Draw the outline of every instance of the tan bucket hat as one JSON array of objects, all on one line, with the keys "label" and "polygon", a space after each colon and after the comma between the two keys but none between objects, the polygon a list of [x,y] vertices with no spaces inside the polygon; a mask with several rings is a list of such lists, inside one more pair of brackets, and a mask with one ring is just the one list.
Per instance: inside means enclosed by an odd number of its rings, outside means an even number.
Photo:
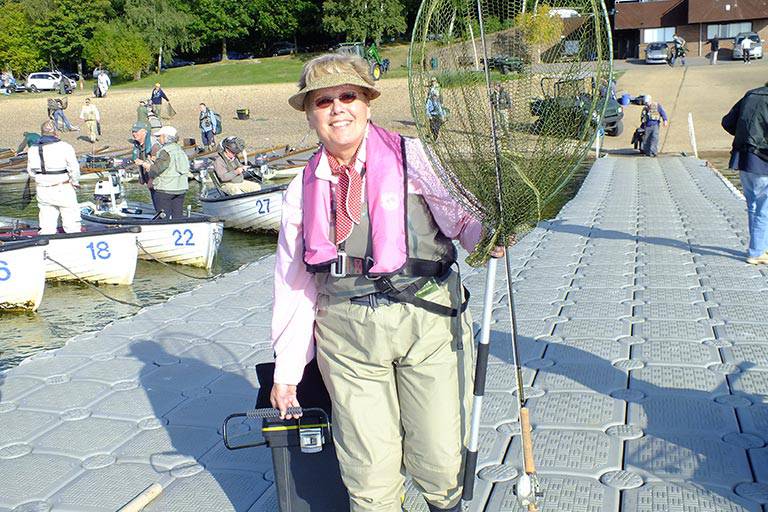
[{"label": "tan bucket hat", "polygon": [[306,80],[306,85],[288,99],[289,105],[299,111],[304,111],[304,101],[307,94],[311,91],[343,85],[354,85],[366,89],[369,100],[374,100],[380,96],[381,92],[358,74],[351,70],[346,72],[324,73],[316,73],[320,76],[314,76],[314,73],[310,73]]}]

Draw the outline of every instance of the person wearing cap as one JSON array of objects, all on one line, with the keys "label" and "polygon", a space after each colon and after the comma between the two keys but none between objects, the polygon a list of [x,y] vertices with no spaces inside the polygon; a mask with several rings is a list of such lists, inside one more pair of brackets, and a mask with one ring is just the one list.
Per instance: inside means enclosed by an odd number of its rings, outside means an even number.
[{"label": "person wearing cap", "polygon": [[152,164],[155,160],[160,149],[160,145],[156,137],[152,135],[148,124],[138,122],[132,126],[132,137],[131,141],[133,145],[132,155],[132,159],[138,167],[139,175],[138,179],[141,184],[147,185],[155,211],[159,211],[155,201],[155,191],[152,180],[144,165],[146,163]]},{"label": "person wearing cap", "polygon": [[90,98],[85,98],[85,105],[81,108],[80,119],[84,121],[87,131],[87,135],[90,141],[94,143],[99,139],[99,133],[100,113],[96,106],[92,104]]},{"label": "person wearing cap", "polygon": [[664,109],[660,103],[653,101],[651,95],[645,95],[644,100],[644,106],[641,115],[641,125],[645,128],[643,143],[643,151],[646,156],[656,157],[658,152],[658,146],[660,127],[661,123],[665,128],[668,124],[668,118]]},{"label": "person wearing cap", "polygon": [[[290,184],[284,196],[275,268],[272,341],[276,359],[270,401],[286,419],[291,417],[286,408],[300,406],[296,391],[305,367],[315,356],[333,405],[333,438],[352,511],[400,511],[405,471],[410,474],[432,510],[459,510],[464,445],[471,405],[473,347],[472,324],[460,278],[453,269],[457,256],[454,239],[472,251],[481,237],[481,224],[452,198],[435,173],[421,141],[389,131],[372,122],[371,102],[380,96],[365,61],[356,56],[328,54],[305,63],[296,93],[287,100],[291,107],[303,113],[322,144],[302,172]],[[492,256],[504,254],[498,247]]]},{"label": "person wearing cap", "polygon": [[162,102],[164,98],[168,102],[169,100],[165,93],[161,88],[159,83],[155,83],[154,87],[151,93],[150,101],[153,112],[159,117],[161,116],[161,112]]},{"label": "person wearing cap", "polygon": [[164,212],[165,218],[171,219],[183,217],[183,204],[186,193],[189,187],[188,181],[191,176],[188,157],[178,142],[179,138],[176,128],[169,126],[164,126],[157,131],[156,135],[161,147],[154,162],[144,161],[141,165],[151,178],[154,191],[154,204],[156,212]]},{"label": "person wearing cap", "polygon": [[81,228],[80,211],[75,189],[79,188],[80,168],[74,148],[68,143],[60,140],[56,125],[51,119],[41,125],[41,135],[37,142],[28,149],[27,156],[27,172],[35,181],[39,214],[40,234],[56,234],[60,216],[62,227],[66,233],[80,232]]},{"label": "person wearing cap", "polygon": [[214,159],[213,166],[216,176],[221,184],[219,188],[227,195],[234,195],[259,191],[261,187],[258,183],[247,180],[242,176],[247,167],[240,161],[239,156],[245,148],[245,143],[243,139],[231,136],[224,139],[220,144],[220,150],[216,158]]}]

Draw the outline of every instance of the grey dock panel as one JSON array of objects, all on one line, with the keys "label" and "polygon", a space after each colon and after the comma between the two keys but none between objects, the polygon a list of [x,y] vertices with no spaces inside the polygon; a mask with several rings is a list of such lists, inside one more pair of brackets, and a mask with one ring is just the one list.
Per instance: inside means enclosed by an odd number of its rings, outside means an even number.
[{"label": "grey dock panel", "polygon": [[[525,386],[534,427],[535,457],[546,496],[541,512],[591,512],[764,511],[768,497],[768,271],[742,262],[748,238],[744,203],[718,175],[695,158],[654,158],[605,158],[596,162],[576,197],[553,220],[542,222],[512,249]],[[222,445],[219,428],[226,414],[251,408],[259,386],[252,366],[272,358],[269,332],[273,258],[268,258],[96,332],[80,335],[58,350],[40,353],[0,377],[0,512],[42,510],[98,512],[116,510],[152,482],[161,482],[166,490],[146,511],[223,511],[274,512],[277,506],[270,453],[264,447],[229,453]],[[514,397],[505,288],[500,268],[492,324],[491,366],[483,416],[476,495],[472,511],[523,511],[514,498],[514,485],[521,471],[519,429]],[[465,281],[475,297],[482,297],[483,270],[464,268]],[[413,483],[406,486],[406,510],[426,512],[426,507]],[[481,317],[482,303],[475,299],[470,306],[476,320]]]}]

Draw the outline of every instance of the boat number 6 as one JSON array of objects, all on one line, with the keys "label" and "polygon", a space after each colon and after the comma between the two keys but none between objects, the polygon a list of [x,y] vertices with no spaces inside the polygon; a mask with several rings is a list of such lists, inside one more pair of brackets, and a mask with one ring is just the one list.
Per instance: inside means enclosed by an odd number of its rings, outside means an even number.
[{"label": "boat number 6", "polygon": [[0,281],[6,281],[10,279],[11,277],[11,272],[7,265],[9,264],[5,261],[0,260]]},{"label": "boat number 6", "polygon": [[266,198],[268,199],[260,200],[256,200],[256,206],[258,209],[258,214],[261,215],[269,212],[270,199]]},{"label": "boat number 6", "polygon": [[[182,231],[175,229],[172,233],[176,238],[174,242],[174,246],[193,246],[196,244],[192,241],[193,237],[193,233],[190,229],[186,229]],[[187,239],[183,239],[185,235]]]},{"label": "boat number 6", "polygon": [[107,241],[101,241],[95,244],[92,242],[86,246],[90,250],[91,254],[93,260],[100,259],[109,259],[111,255]]}]

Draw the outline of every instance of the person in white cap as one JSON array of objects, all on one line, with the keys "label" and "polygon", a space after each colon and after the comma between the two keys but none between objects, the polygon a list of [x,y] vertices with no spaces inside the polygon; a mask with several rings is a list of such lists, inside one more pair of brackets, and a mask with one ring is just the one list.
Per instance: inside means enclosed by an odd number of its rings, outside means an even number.
[{"label": "person in white cap", "polygon": [[80,168],[74,148],[69,143],[59,140],[55,123],[51,119],[41,125],[41,136],[37,142],[28,149],[27,173],[36,181],[36,194],[39,210],[40,235],[56,234],[60,215],[63,229],[68,233],[80,232],[81,228],[79,208],[75,188],[79,188]]},{"label": "person in white cap", "polygon": [[189,168],[189,159],[178,142],[178,132],[173,126],[164,126],[157,131],[156,135],[161,147],[154,162],[145,161],[141,164],[148,173],[149,177],[153,180],[155,207],[158,213],[164,213],[165,218],[180,218],[183,214],[183,205],[185,196],[189,187],[188,180],[191,176]]}]

